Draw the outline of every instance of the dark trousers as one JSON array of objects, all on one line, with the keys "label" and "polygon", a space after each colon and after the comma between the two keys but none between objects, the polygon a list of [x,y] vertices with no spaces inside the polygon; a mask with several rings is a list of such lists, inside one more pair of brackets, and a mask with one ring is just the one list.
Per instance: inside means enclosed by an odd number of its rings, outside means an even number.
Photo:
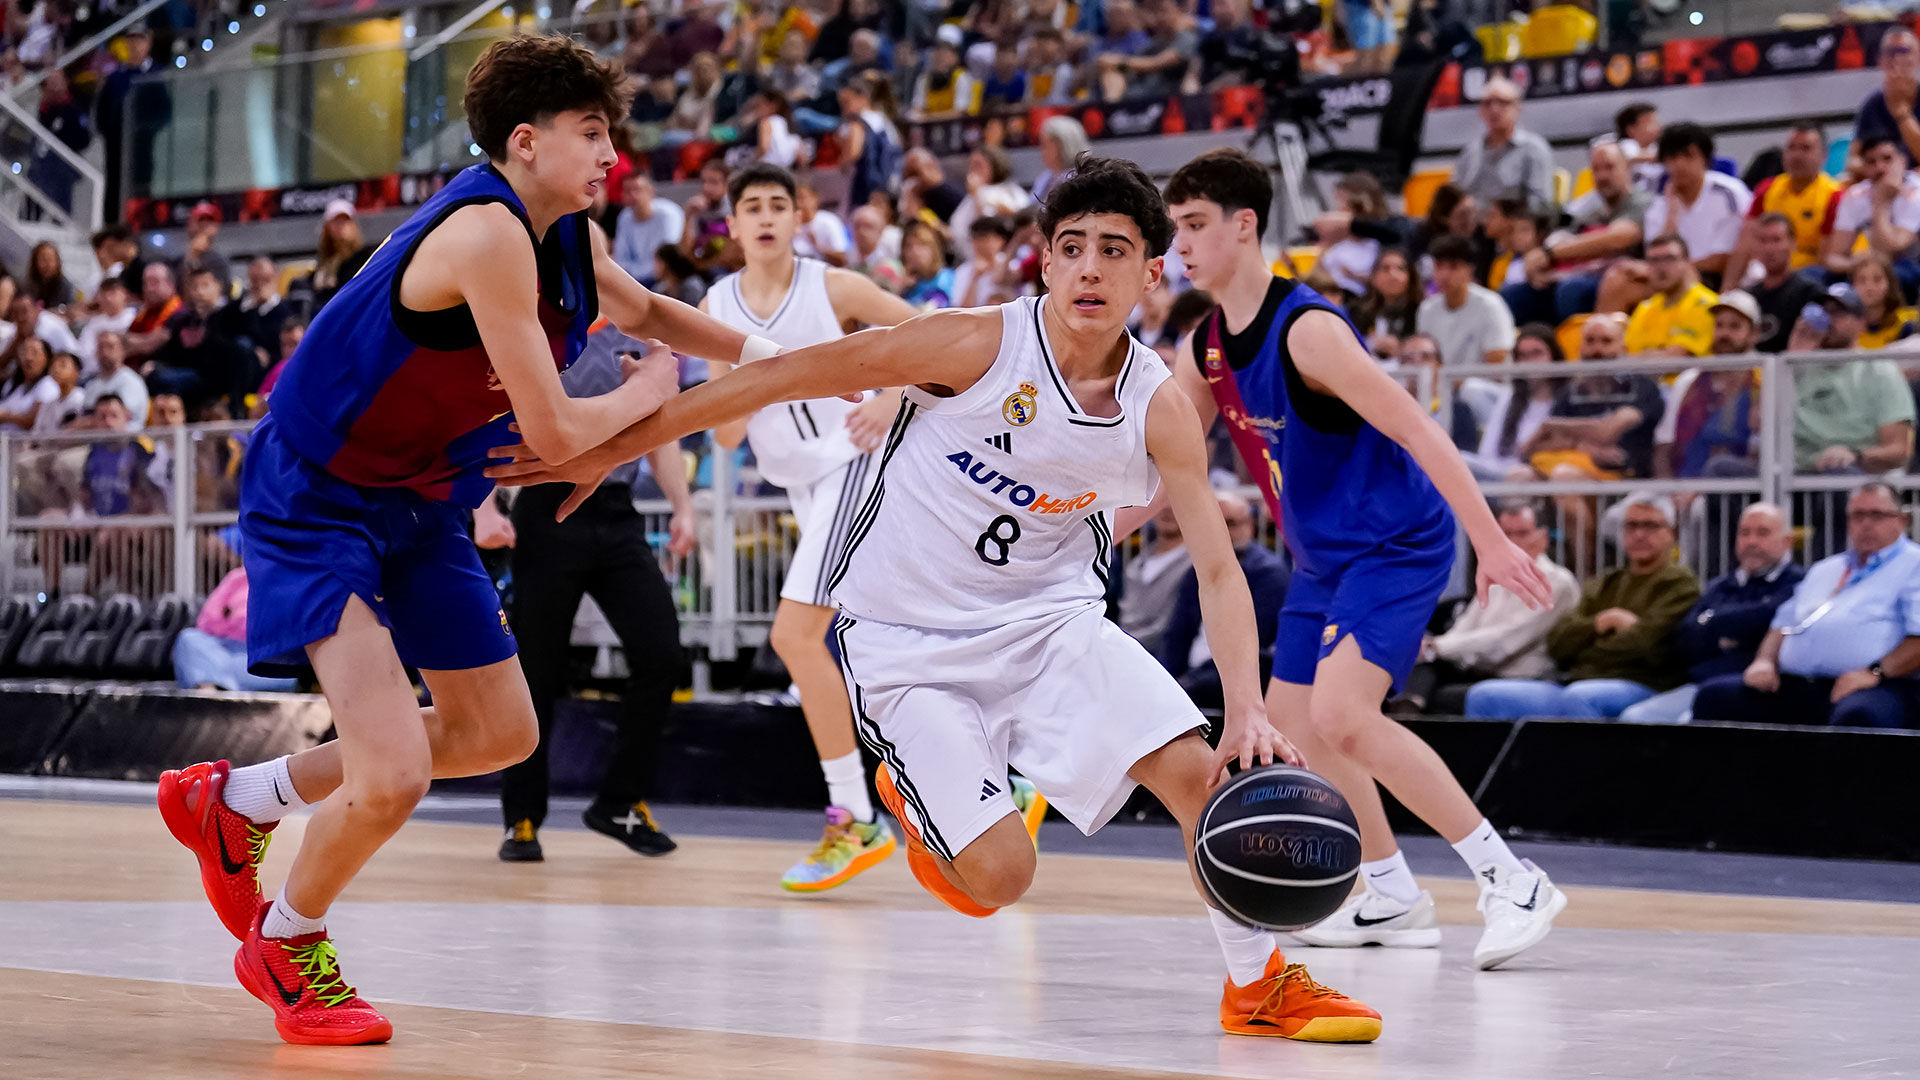
[{"label": "dark trousers", "polygon": [[1746,686],[1740,673],[1712,678],[1701,684],[1693,708],[1694,719],[1706,721],[1734,721],[1796,725],[1898,728],[1912,726],[1915,717],[1920,715],[1920,686],[1914,679],[1889,679],[1881,686],[1853,692],[1836,703],[1829,701],[1834,679],[1781,675],[1779,691],[1766,694]]},{"label": "dark trousers", "polygon": [[556,700],[566,692],[572,626],[583,594],[592,595],[621,642],[631,674],[613,752],[596,797],[603,805],[623,807],[647,797],[653,784],[659,737],[682,664],[677,614],[672,597],[625,487],[605,485],[564,523],[553,518],[571,485],[553,484],[526,488],[514,505],[512,519],[517,538],[511,562],[514,581],[512,622],[540,729],[539,746],[528,759],[504,770],[502,793],[503,816],[508,826],[527,818],[538,828],[546,814],[549,792],[548,754]]},{"label": "dark trousers", "polygon": [[1486,675],[1465,670],[1445,660],[1417,663],[1406,679],[1402,696],[1417,698],[1424,706],[1422,711],[1431,715],[1464,716],[1467,691],[1472,685],[1486,679]]}]

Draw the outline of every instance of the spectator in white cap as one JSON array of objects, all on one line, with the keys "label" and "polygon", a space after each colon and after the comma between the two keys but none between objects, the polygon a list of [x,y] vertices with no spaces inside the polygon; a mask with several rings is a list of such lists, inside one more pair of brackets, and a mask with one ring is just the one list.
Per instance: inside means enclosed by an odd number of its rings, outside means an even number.
[{"label": "spectator in white cap", "polygon": [[1535,716],[1598,719],[1612,719],[1631,706],[1684,683],[1687,672],[1671,638],[1675,627],[1700,596],[1699,581],[1692,571],[1674,562],[1675,514],[1672,501],[1664,495],[1636,493],[1625,499],[1622,546],[1628,563],[1587,583],[1578,606],[1557,621],[1547,635],[1547,649],[1562,675],[1557,681],[1501,679],[1478,683],[1467,692],[1466,713],[1473,717],[1512,719]]},{"label": "spectator in white cap", "polygon": [[[1655,431],[1654,472],[1655,477],[1738,477],[1758,475],[1757,453],[1761,424],[1758,381],[1752,368],[1706,372],[1689,368],[1676,379],[1670,397],[1676,404],[1664,414]],[[1756,352],[1763,317],[1757,300],[1745,291],[1735,290],[1720,295],[1709,311],[1713,319],[1711,355],[1738,356]]]},{"label": "spectator in white cap", "polygon": [[325,205],[319,240],[315,272],[305,281],[306,291],[311,294],[309,316],[316,314],[365,263],[373,251],[363,238],[352,203],[344,199],[334,199]]}]

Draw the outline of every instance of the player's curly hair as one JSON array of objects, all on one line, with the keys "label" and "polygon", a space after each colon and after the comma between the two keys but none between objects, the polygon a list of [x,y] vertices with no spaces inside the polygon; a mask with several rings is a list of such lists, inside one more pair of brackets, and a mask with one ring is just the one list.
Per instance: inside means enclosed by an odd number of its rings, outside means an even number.
[{"label": "player's curly hair", "polygon": [[472,139],[492,161],[504,160],[507,138],[521,123],[544,125],[556,114],[571,110],[597,110],[615,125],[628,117],[634,90],[629,78],[618,63],[597,58],[590,50],[566,37],[557,35],[518,35],[495,43],[484,52],[469,71],[463,102]]},{"label": "player's curly hair", "polygon": [[1038,224],[1050,243],[1060,223],[1088,214],[1112,213],[1130,218],[1140,230],[1145,246],[1147,259],[1162,256],[1171,243],[1174,227],[1158,188],[1141,168],[1130,160],[1083,155],[1068,176],[1050,188]]}]

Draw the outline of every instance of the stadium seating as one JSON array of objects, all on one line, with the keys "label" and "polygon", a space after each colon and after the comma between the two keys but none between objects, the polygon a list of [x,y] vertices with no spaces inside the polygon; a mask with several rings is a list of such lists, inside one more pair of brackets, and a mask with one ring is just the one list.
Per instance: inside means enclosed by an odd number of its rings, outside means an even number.
[{"label": "stadium seating", "polygon": [[40,606],[38,600],[31,596],[17,595],[0,598],[0,671],[4,671],[9,666],[38,614]]},{"label": "stadium seating", "polygon": [[183,629],[193,622],[194,606],[186,597],[170,595],[157,598],[143,616],[132,624],[113,652],[105,668],[109,674],[122,678],[151,679],[166,678],[172,674],[171,654],[174,641]]},{"label": "stadium seating", "polygon": [[83,627],[70,632],[58,652],[57,662],[61,670],[68,673],[93,673],[102,672],[128,630],[144,616],[144,607],[137,597],[124,593],[111,596],[97,608],[92,619]]},{"label": "stadium seating", "polygon": [[98,602],[92,596],[68,594],[45,606],[29,630],[15,657],[14,668],[21,673],[33,675],[53,674],[60,669],[60,653],[69,640],[86,630],[92,622],[98,609]]}]

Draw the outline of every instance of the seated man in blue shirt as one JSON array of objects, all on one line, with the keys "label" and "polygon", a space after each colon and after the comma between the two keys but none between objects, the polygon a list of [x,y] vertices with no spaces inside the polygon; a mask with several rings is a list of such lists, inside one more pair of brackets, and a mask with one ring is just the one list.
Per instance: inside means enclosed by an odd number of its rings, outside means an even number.
[{"label": "seated man in blue shirt", "polygon": [[[1217,496],[1237,557],[1252,596],[1256,618],[1264,685],[1270,665],[1280,612],[1292,575],[1283,557],[1255,540],[1255,520],[1250,502],[1236,494],[1221,492]],[[1188,570],[1176,595],[1173,610],[1162,636],[1157,657],[1201,708],[1219,708],[1223,703],[1220,680],[1210,657],[1193,663],[1193,654],[1202,626],[1197,572]]]},{"label": "seated man in blue shirt", "polygon": [[1700,684],[1721,675],[1737,675],[1749,665],[1770,628],[1776,610],[1789,598],[1806,573],[1791,559],[1792,535],[1782,508],[1768,502],[1750,504],[1740,516],[1736,540],[1736,568],[1712,582],[1675,629],[1675,647],[1689,667],[1690,683],[1627,708],[1619,718],[1628,723],[1681,723],[1689,720]]},{"label": "seated man in blue shirt", "polygon": [[1909,677],[1920,669],[1920,546],[1906,537],[1907,515],[1890,486],[1874,481],[1854,490],[1847,504],[1849,550],[1813,564],[1790,599],[1780,606],[1752,664],[1742,674],[1717,677],[1703,684],[1693,706],[1696,719],[1890,728],[1909,726],[1920,712],[1920,683]]}]

